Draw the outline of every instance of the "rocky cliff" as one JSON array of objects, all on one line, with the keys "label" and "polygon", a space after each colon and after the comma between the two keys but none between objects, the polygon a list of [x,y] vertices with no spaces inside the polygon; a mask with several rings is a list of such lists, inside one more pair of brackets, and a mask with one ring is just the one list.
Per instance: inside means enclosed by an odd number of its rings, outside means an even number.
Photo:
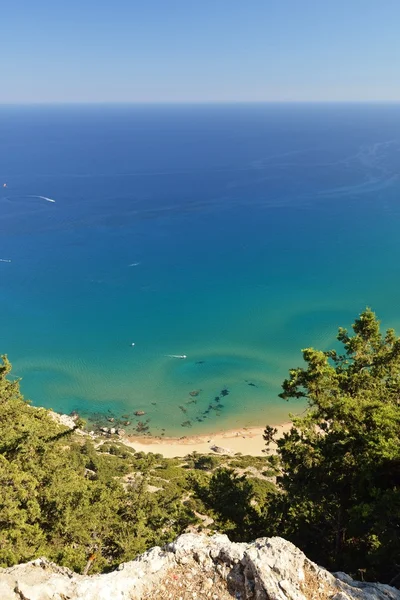
[{"label": "rocky cliff", "polygon": [[251,543],[233,543],[224,535],[205,536],[198,534],[185,534],[164,548],[153,548],[132,562],[123,564],[115,571],[108,574],[89,576],[78,575],[65,568],[56,566],[45,559],[41,559],[6,569],[0,569],[0,600],[197,600],[209,598],[213,600],[329,600],[400,600],[400,591],[385,585],[357,582],[341,572],[333,575],[308,560],[303,553],[290,543],[280,538],[263,538]]}]

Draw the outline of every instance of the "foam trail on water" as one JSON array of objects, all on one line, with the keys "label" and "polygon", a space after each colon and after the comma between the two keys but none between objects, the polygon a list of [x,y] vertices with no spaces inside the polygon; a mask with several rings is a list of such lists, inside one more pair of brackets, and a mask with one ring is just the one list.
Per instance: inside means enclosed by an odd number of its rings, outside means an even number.
[{"label": "foam trail on water", "polygon": [[33,196],[31,197],[36,197],[52,203],[55,203],[55,200],[44,196]]},{"label": "foam trail on water", "polygon": [[12,262],[11,259],[4,259],[0,258],[0,262],[10,263]]},{"label": "foam trail on water", "polygon": [[166,355],[167,357],[181,359],[186,359],[187,357],[187,355]]},{"label": "foam trail on water", "polygon": [[22,195],[8,196],[4,196],[0,199],[3,200],[9,200],[25,198],[37,198],[42,199],[48,202],[54,203],[56,202],[55,200],[48,197],[43,196],[39,195],[28,195],[20,194]]}]

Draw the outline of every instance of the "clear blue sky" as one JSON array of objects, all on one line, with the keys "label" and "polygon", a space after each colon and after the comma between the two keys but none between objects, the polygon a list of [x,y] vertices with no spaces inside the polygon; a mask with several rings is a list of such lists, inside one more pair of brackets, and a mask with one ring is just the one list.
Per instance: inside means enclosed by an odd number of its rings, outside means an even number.
[{"label": "clear blue sky", "polygon": [[4,0],[0,6],[0,103],[25,102],[178,102],[367,100],[400,101],[400,0]]}]

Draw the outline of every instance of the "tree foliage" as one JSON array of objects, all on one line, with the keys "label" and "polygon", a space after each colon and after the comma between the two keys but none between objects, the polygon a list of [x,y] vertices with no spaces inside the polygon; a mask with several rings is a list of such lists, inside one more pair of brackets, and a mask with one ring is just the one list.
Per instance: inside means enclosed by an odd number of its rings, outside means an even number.
[{"label": "tree foliage", "polygon": [[213,473],[211,479],[201,481],[197,478],[193,478],[193,488],[196,495],[210,512],[214,520],[214,524],[218,530],[228,534],[233,541],[249,541],[261,534],[264,521],[264,515],[267,511],[267,507],[274,499],[274,486],[266,480],[245,475],[240,475],[231,468],[221,467]]},{"label": "tree foliage", "polygon": [[[32,408],[21,396],[18,380],[10,380],[11,365],[4,355],[0,368],[0,566],[8,566],[44,555],[58,563],[82,572],[91,557],[91,572],[102,571],[134,557],[153,545],[170,541],[195,520],[193,513],[184,506],[178,494],[163,494],[164,489],[150,494],[147,484],[149,468],[158,460],[156,456],[145,456],[110,446],[100,453],[90,440],[77,437],[74,432],[56,423],[45,409]],[[136,475],[132,483],[125,485],[122,477],[128,473]]]},{"label": "tree foliage", "polygon": [[[277,481],[282,493],[270,511],[269,518],[275,524],[269,529],[290,539],[315,560],[329,568],[347,570],[358,576],[357,570],[365,568],[368,577],[389,581],[397,575],[400,561],[400,340],[390,328],[382,335],[379,322],[371,309],[366,309],[354,323],[352,336],[346,329],[339,328],[338,339],[343,348],[341,353],[335,350],[325,352],[309,348],[302,351],[307,367],[292,369],[283,384],[282,399],[307,398],[309,410],[305,416],[294,418],[292,430],[277,441],[281,473]],[[271,429],[267,427],[266,436],[267,445],[272,441]]]},{"label": "tree foliage", "polygon": [[232,469],[221,468],[214,473],[210,481],[206,481],[203,485],[194,483],[196,494],[208,508],[212,509],[214,520],[217,526],[229,535],[231,539],[238,540],[250,539],[252,535],[253,524],[256,519],[256,510],[252,505],[252,501],[254,497],[253,487],[246,477],[237,475]]}]

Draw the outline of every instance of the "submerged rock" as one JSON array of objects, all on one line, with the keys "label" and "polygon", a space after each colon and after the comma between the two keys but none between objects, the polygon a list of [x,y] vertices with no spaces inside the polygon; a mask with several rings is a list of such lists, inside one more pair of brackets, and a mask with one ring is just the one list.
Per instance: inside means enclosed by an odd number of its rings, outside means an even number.
[{"label": "submerged rock", "polygon": [[137,416],[142,416],[146,414],[145,411],[141,410],[138,410],[133,413]]},{"label": "submerged rock", "polygon": [[139,421],[136,427],[136,431],[139,433],[143,433],[148,432],[149,428],[149,426],[144,423],[140,422]]}]

